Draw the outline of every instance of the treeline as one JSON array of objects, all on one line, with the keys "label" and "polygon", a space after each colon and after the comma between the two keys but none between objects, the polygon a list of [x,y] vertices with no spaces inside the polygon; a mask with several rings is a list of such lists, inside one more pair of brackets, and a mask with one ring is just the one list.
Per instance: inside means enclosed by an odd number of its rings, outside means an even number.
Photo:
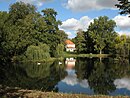
[{"label": "treeline", "polygon": [[107,16],[102,17],[102,16],[96,19],[94,19],[94,21],[90,23],[90,24],[87,31],[78,30],[77,32],[77,36],[73,39],[71,39],[75,42],[76,46],[76,49],[77,53],[88,53],[103,54],[101,53],[106,54],[115,54],[116,56],[127,57],[129,56],[130,37],[125,35],[121,35],[121,37],[117,32],[116,33],[114,29],[116,26],[116,24],[114,20],[110,20]]},{"label": "treeline", "polygon": [[5,61],[10,61],[15,59],[18,57],[26,57],[30,60],[32,60],[37,59],[35,60],[43,59],[51,57],[60,56],[56,54],[60,52],[59,49],[61,47],[63,47],[63,45],[62,45],[67,38],[68,37],[65,33],[65,32],[61,30],[60,31],[58,26],[62,24],[62,22],[61,21],[56,19],[57,12],[53,9],[49,8],[45,9],[40,12],[38,12],[35,6],[21,2],[17,2],[13,4],[10,7],[8,12],[4,11],[0,11],[0,60]]}]

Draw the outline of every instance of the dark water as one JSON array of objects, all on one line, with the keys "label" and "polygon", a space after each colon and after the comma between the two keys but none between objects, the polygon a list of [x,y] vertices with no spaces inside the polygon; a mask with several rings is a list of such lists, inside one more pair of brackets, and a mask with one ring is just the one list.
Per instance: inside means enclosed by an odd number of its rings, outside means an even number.
[{"label": "dark water", "polygon": [[30,63],[16,64],[10,65],[12,64],[5,65],[1,65],[0,68],[0,84],[12,87],[19,87],[23,89],[32,89],[46,91],[50,91],[68,93],[82,93],[91,95],[96,94],[100,94],[111,95],[115,96],[116,95],[130,95],[130,67],[129,60],[125,59],[121,59],[120,61],[115,60],[111,58],[102,59],[101,61],[97,58],[78,58],[72,59],[74,58],[69,58],[62,61],[58,61],[47,63],[42,63],[38,66],[37,63]]}]

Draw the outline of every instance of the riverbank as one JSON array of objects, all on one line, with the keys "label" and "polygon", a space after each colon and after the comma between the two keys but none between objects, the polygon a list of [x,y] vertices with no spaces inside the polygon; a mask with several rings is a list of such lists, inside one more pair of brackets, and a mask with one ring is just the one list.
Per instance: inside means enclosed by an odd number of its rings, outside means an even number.
[{"label": "riverbank", "polygon": [[63,57],[56,58],[52,57],[51,58],[40,60],[24,60],[21,62],[30,62],[37,63],[38,62],[43,63],[54,62],[56,60],[60,60],[61,61],[65,58]]},{"label": "riverbank", "polygon": [[78,94],[69,94],[61,93],[49,92],[45,92],[33,90],[28,90],[20,89],[16,88],[14,89],[7,87],[5,88],[0,88],[0,96],[3,98],[19,98],[17,97],[22,98],[130,98],[129,96],[113,96],[99,95],[92,95]]},{"label": "riverbank", "polygon": [[88,54],[84,54],[70,53],[64,52],[63,56],[59,57],[55,58],[57,57],[52,57],[47,59],[39,60],[24,60],[26,61],[23,60],[22,62],[38,62],[43,63],[50,62],[54,62],[56,60],[60,60],[61,62],[64,58],[77,57],[86,57],[91,58],[95,57],[102,58],[106,58],[112,55],[110,54],[90,54],[92,53]]},{"label": "riverbank", "polygon": [[83,54],[71,53],[64,52],[64,57],[97,57],[101,58],[99,57],[104,58],[111,56],[111,54],[91,54],[93,53],[87,54]]}]

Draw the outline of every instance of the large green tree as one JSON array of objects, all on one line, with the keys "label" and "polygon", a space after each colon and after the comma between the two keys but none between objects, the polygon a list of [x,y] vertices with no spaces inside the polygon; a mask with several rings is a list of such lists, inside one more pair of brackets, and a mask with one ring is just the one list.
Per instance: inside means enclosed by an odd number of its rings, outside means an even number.
[{"label": "large green tree", "polygon": [[63,43],[67,36],[65,33],[66,32],[60,31],[58,26],[61,25],[61,21],[57,20],[56,17],[57,13],[54,9],[48,8],[43,10],[42,9],[43,15],[43,17],[45,21],[46,25],[46,29],[44,31],[45,35],[44,33],[44,37],[42,37],[42,40],[46,42],[45,43],[49,45],[50,46],[50,50],[51,56],[55,56],[55,52],[56,48],[58,45],[58,44]]},{"label": "large green tree", "polygon": [[38,46],[39,44],[40,43],[49,45],[51,56],[54,56],[54,53],[58,44],[60,44],[64,42],[67,37],[67,36],[64,31],[59,30],[59,27],[58,27],[61,23],[62,22],[56,19],[57,12],[53,9],[49,8],[42,11],[43,13],[43,15],[37,12],[36,7],[32,5],[23,3],[24,2],[16,2],[10,6],[8,14],[7,12],[0,12],[0,53],[1,51],[0,56],[1,60],[3,60],[7,61],[7,59],[12,60],[14,57],[25,54],[25,52],[30,45]]},{"label": "large green tree", "polygon": [[[116,35],[116,31],[115,33],[114,29],[116,25],[116,23],[112,20],[108,20],[110,19],[106,16],[102,17],[102,16],[96,19],[94,19],[94,21],[89,25],[88,30],[89,31],[85,32],[85,37],[87,44],[89,41],[87,40],[91,40],[91,44],[92,42],[93,44],[89,46],[92,50],[96,50],[98,53],[102,54],[103,49],[105,49],[105,48],[109,43],[109,46],[113,43]],[[110,42],[111,40],[111,44]]]},{"label": "large green tree", "polygon": [[1,42],[1,47],[3,48],[2,50],[4,54],[3,55],[4,57],[8,59],[12,59],[15,56],[23,54],[26,50],[28,46],[34,43],[34,37],[32,36],[36,35],[36,32],[34,28],[35,26],[34,27],[36,16],[35,18],[36,14],[35,6],[29,5],[31,4],[26,4],[22,2],[17,2],[10,6],[10,7],[8,15],[8,18],[5,20],[2,33],[5,34],[1,36],[5,39]]}]

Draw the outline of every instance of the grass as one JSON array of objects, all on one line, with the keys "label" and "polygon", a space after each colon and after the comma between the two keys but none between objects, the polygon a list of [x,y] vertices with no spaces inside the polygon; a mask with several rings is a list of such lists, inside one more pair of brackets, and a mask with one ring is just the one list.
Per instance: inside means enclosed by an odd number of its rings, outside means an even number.
[{"label": "grass", "polygon": [[64,57],[100,57],[104,58],[110,56],[110,54],[91,54],[93,53],[87,54],[82,54],[70,53],[65,52],[64,55]]}]

